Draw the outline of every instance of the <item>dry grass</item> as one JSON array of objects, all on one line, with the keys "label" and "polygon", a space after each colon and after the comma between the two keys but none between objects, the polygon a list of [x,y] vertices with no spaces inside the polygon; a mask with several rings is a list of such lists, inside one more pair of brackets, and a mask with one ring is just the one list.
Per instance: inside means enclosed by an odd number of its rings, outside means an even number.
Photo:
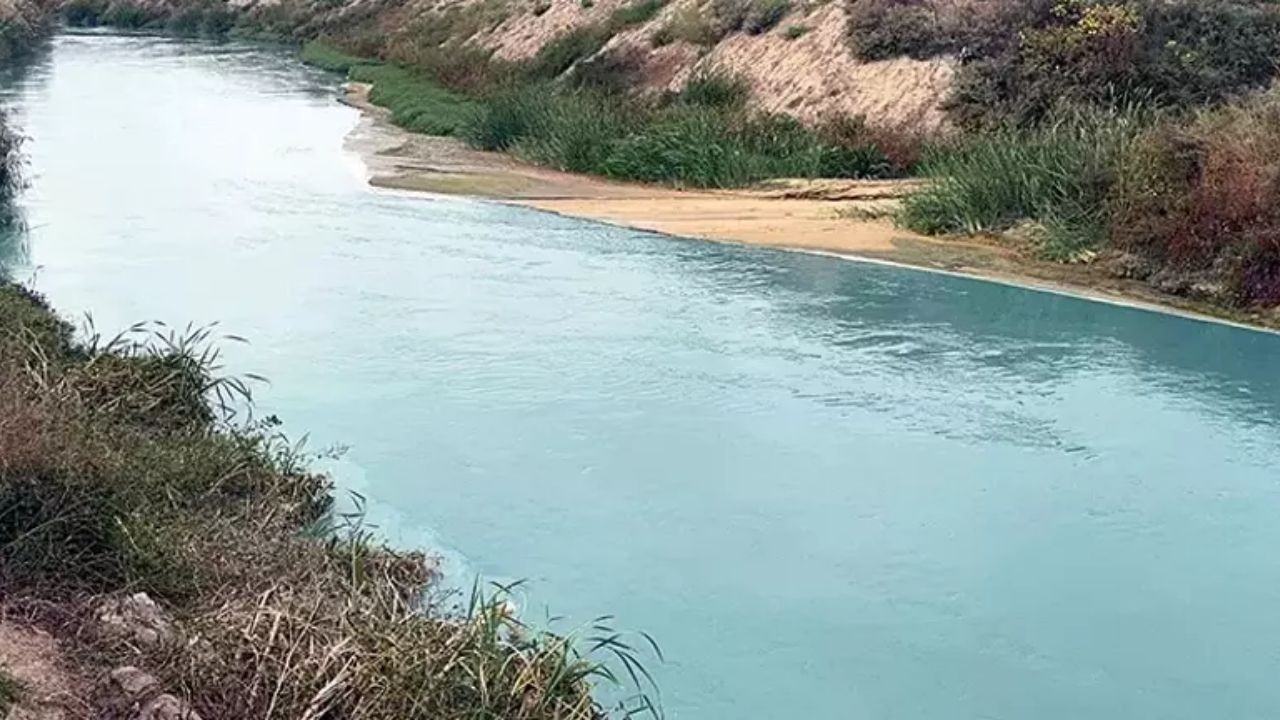
[{"label": "dry grass", "polygon": [[[276,433],[275,422],[252,418],[246,384],[221,377],[210,331],[136,327],[110,340],[92,336],[80,343],[35,295],[13,285],[0,285],[0,595],[11,603],[43,607],[70,648],[95,665],[137,664],[183,696],[206,718],[370,719],[451,718],[587,719],[656,709],[639,687],[652,688],[633,648],[603,620],[565,637],[525,626],[511,614],[504,590],[477,593],[460,609],[430,589],[431,567],[422,555],[385,549],[360,528],[358,516],[334,516],[328,479],[307,472],[302,454]],[[174,618],[175,636],[150,647],[95,632],[92,607],[105,595],[140,591],[150,593]],[[600,681],[631,688],[627,705],[604,709],[592,693]]]}]

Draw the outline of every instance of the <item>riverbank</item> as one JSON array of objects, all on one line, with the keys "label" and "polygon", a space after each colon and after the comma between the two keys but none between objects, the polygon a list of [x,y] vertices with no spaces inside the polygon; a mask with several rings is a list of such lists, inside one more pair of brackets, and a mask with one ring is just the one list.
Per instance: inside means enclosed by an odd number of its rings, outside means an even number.
[{"label": "riverbank", "polygon": [[613,181],[530,165],[507,154],[474,150],[458,139],[410,132],[391,122],[388,110],[369,102],[369,84],[347,83],[340,101],[360,110],[362,117],[346,144],[363,162],[371,185],[388,190],[472,196],[638,229],[697,239],[834,255],[851,260],[876,262],[949,273],[1198,318],[1268,329],[1280,329],[1280,312],[1236,309],[1162,292],[1144,281],[1118,277],[1111,269],[1088,263],[1065,264],[1042,259],[1033,247],[995,236],[933,237],[898,228],[891,218],[902,198],[920,187],[920,181],[789,180],[743,190],[684,190]]},{"label": "riverbank", "polygon": [[17,285],[0,283],[0,523],[0,685],[0,711],[13,705],[18,717],[241,718],[270,716],[398,719],[412,717],[592,718],[602,711],[588,679],[604,676],[594,653],[620,649],[611,641],[580,652],[575,641],[526,627],[510,615],[505,593],[476,591],[467,603],[435,591],[433,562],[419,553],[394,551],[376,542],[357,520],[333,514],[332,482],[308,469],[308,459],[279,433],[275,418],[252,419],[248,389],[240,379],[218,375],[218,354],[208,329],[180,334],[158,327],[137,326],[112,341],[80,341],[41,297]]}]

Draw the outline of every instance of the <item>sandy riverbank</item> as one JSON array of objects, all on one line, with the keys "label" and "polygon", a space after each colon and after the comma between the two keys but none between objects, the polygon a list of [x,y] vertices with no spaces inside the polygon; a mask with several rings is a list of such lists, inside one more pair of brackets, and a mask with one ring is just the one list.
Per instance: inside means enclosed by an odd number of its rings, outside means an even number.
[{"label": "sandy riverbank", "polygon": [[1193,317],[1271,329],[1280,329],[1280,313],[1262,314],[1222,308],[1161,292],[1142,282],[1115,277],[1098,266],[1045,263],[1024,250],[992,238],[930,238],[899,229],[885,216],[913,185],[912,181],[781,181],[762,188],[728,191],[683,190],[611,181],[527,165],[508,155],[473,150],[457,139],[414,134],[390,124],[387,111],[368,102],[368,86],[351,83],[341,101],[362,111],[362,119],[346,140],[349,149],[362,157],[370,184],[385,189],[474,196],[592,220],[683,237],[837,255],[848,259],[886,263],[957,274]]}]

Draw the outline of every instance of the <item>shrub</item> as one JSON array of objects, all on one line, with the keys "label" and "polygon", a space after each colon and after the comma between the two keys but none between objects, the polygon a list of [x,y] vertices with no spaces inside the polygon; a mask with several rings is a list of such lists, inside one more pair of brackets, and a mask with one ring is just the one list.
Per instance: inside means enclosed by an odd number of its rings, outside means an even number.
[{"label": "shrub", "polygon": [[609,41],[613,34],[611,29],[602,25],[589,25],[579,27],[562,34],[541,48],[524,68],[525,76],[535,80],[543,80],[557,78],[579,61],[595,54]]},{"label": "shrub", "polygon": [[101,24],[103,15],[106,11],[108,4],[107,0],[72,0],[63,6],[63,18],[68,25],[74,27],[92,27]]},{"label": "shrub", "polygon": [[778,25],[791,9],[791,0],[752,0],[749,10],[743,24],[743,28],[748,34],[759,35]]},{"label": "shrub", "polygon": [[616,29],[620,30],[624,28],[643,24],[654,18],[666,4],[666,0],[636,0],[615,10],[610,17],[610,25]]},{"label": "shrub", "polygon": [[643,119],[625,105],[600,94],[584,91],[560,93],[543,99],[544,107],[542,112],[530,114],[531,124],[526,134],[514,147],[517,153],[533,162],[547,165],[563,171],[592,173],[598,172],[603,165],[613,143],[634,131]]},{"label": "shrub", "polygon": [[122,0],[111,4],[101,16],[101,24],[124,29],[139,29],[158,24],[163,20],[161,14],[132,3],[127,0]]},{"label": "shrub", "polygon": [[223,3],[215,1],[183,7],[170,16],[166,23],[166,29],[172,33],[185,36],[199,36],[211,38],[225,38],[236,23],[236,14]]},{"label": "shrub", "polygon": [[678,101],[691,105],[716,108],[736,108],[744,106],[750,95],[750,85],[741,77],[717,69],[699,71],[690,76],[677,95]]},{"label": "shrub", "polygon": [[658,29],[650,39],[656,48],[678,40],[697,45],[708,46],[714,45],[722,37],[722,33],[707,18],[697,5],[685,5],[676,11],[664,27]]},{"label": "shrub", "polygon": [[784,32],[784,37],[788,40],[796,40],[808,33],[811,29],[807,26],[799,25],[789,25]]},{"label": "shrub", "polygon": [[1280,304],[1280,209],[1274,201],[1280,191],[1280,98],[1271,93],[1180,122],[1170,121],[1152,128],[1133,143],[1125,155],[1109,206],[1114,219],[1110,236],[1117,247],[1147,258],[1153,271],[1162,274],[1166,288],[1188,293],[1196,286],[1221,288],[1211,298],[1243,306]]},{"label": "shrub", "polygon": [[348,74],[355,66],[378,63],[342,52],[325,39],[319,39],[310,41],[304,45],[300,53],[300,60],[309,65],[333,72]]},{"label": "shrub", "polygon": [[949,30],[941,26],[937,14],[926,0],[850,0],[847,33],[851,50],[856,57],[869,61],[905,56],[921,59],[931,57],[948,51],[954,46]]},{"label": "shrub", "polygon": [[1022,2],[981,2],[944,3],[939,0],[850,0],[848,34],[851,50],[860,58],[873,60],[902,55],[924,58],[952,52],[963,60],[949,107],[961,126],[990,129],[1010,121],[1025,126],[1042,122],[1059,103],[1107,105],[1139,96],[1162,106],[1184,108],[1219,103],[1243,91],[1265,86],[1275,75],[1274,57],[1280,52],[1280,9],[1275,4],[1244,0],[1029,0]]},{"label": "shrub", "polygon": [[471,115],[460,134],[472,146],[483,150],[502,151],[510,149],[534,130],[544,124],[542,117],[550,97],[554,96],[552,88],[546,85],[530,85],[520,84],[500,91],[492,95]]},{"label": "shrub", "polygon": [[581,61],[574,66],[568,75],[567,84],[573,87],[590,89],[608,94],[622,94],[634,88],[643,61],[632,52],[621,51],[613,51],[599,54]]}]

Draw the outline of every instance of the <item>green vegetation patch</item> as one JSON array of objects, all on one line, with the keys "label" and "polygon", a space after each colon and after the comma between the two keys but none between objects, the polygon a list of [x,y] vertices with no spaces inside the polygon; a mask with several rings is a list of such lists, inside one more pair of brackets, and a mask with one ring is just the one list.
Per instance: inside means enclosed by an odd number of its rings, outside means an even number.
[{"label": "green vegetation patch", "polygon": [[464,129],[463,136],[477,148],[514,151],[528,160],[566,170],[632,180],[701,187],[738,187],[773,177],[874,177],[891,173],[891,166],[861,122],[846,120],[842,132],[827,132],[839,122],[818,130],[808,129],[789,117],[750,112],[745,107],[746,84],[731,76],[711,72],[696,76],[663,106],[591,91],[560,92],[549,86],[517,87],[490,97]]},{"label": "green vegetation patch", "polygon": [[372,102],[390,109],[392,122],[411,131],[435,135],[452,135],[459,131],[477,110],[476,103],[414,72],[391,65],[361,64],[350,67],[350,78],[355,81],[373,84],[370,96]]},{"label": "green vegetation patch", "polygon": [[1056,122],[1030,130],[1008,129],[969,137],[935,151],[922,165],[920,173],[930,180],[927,189],[905,200],[900,218],[905,226],[922,233],[993,233],[1007,230],[1019,223],[1032,222],[1041,227],[1041,251],[1057,259],[1067,259],[1100,246],[1106,239],[1105,197],[1115,181],[1119,159],[1148,121],[1143,112],[1137,109],[1122,112],[1078,110],[1066,114]]},{"label": "green vegetation patch", "polygon": [[378,61],[358,57],[344,52],[325,40],[313,40],[304,45],[300,53],[300,60],[309,65],[333,72],[348,74],[354,67],[362,65],[377,65]]}]

